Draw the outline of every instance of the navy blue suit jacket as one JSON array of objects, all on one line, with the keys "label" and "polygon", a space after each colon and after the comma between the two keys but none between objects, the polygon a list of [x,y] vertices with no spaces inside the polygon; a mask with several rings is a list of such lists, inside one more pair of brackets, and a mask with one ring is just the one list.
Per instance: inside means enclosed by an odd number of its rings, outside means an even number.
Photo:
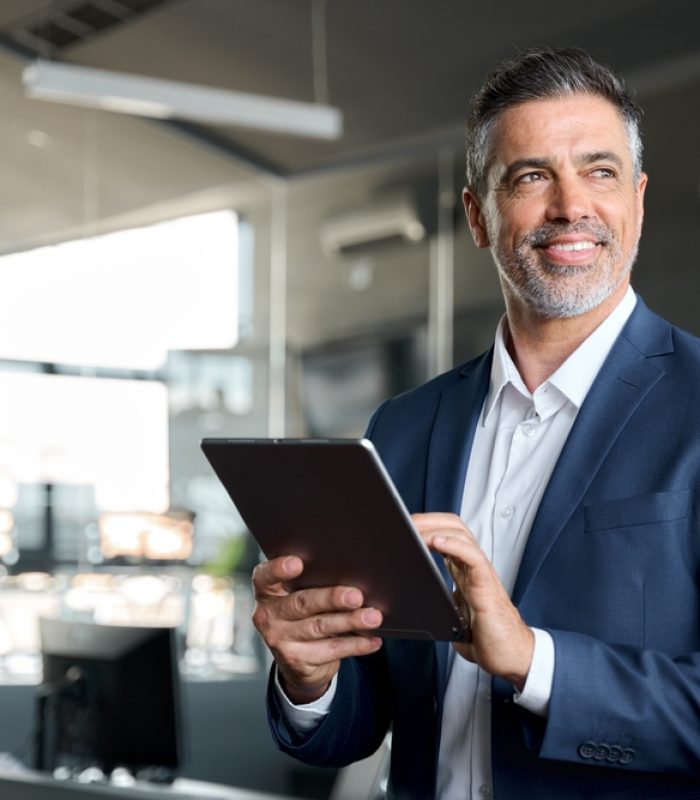
[{"label": "navy blue suit jacket", "polygon": [[[512,703],[513,687],[495,678],[492,689],[492,758],[495,800],[614,798],[700,799],[700,526],[697,491],[700,474],[700,342],[653,314],[639,300],[582,406],[543,497],[529,537],[512,597],[527,624],[548,630],[555,641],[556,664],[548,718],[543,720]],[[280,748],[314,765],[342,766],[374,752],[391,724],[393,731],[390,797],[427,798],[433,796],[447,666],[448,644],[386,639],[382,650],[373,656],[342,661],[337,694],[329,715],[312,735],[299,739],[286,728],[274,693],[268,696],[269,719]],[[488,386],[491,352],[379,407],[368,430],[410,511],[458,511],[475,427]]]}]

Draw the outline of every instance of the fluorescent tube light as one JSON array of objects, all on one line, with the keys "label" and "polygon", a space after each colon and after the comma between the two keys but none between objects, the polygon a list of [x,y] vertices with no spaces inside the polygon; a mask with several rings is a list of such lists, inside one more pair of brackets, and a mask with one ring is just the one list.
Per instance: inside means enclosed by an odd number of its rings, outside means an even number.
[{"label": "fluorescent tube light", "polygon": [[338,108],[190,84],[43,60],[37,60],[23,71],[23,82],[27,96],[37,99],[162,119],[177,118],[205,124],[238,126],[321,139],[338,139],[342,134],[342,114]]}]

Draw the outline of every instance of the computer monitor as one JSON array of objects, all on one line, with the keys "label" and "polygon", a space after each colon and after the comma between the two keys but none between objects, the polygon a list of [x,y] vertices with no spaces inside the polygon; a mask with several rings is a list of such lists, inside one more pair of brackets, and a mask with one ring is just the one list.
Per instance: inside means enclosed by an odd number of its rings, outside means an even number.
[{"label": "computer monitor", "polygon": [[41,618],[40,623],[43,669],[43,681],[37,692],[37,742],[35,763],[38,768],[52,770],[58,766],[79,769],[98,765],[105,773],[122,766],[137,774],[173,777],[181,759],[180,690],[175,630],[170,628],[117,626]]}]

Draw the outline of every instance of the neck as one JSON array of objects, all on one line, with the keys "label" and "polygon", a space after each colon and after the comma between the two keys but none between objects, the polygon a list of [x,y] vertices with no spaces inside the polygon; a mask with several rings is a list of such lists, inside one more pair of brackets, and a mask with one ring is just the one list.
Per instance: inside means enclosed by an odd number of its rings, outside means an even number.
[{"label": "neck", "polygon": [[581,344],[610,314],[624,297],[627,287],[626,283],[600,305],[585,314],[570,318],[548,319],[537,315],[511,297],[506,296],[507,319],[508,324],[507,349],[527,388],[531,392],[547,380]]}]

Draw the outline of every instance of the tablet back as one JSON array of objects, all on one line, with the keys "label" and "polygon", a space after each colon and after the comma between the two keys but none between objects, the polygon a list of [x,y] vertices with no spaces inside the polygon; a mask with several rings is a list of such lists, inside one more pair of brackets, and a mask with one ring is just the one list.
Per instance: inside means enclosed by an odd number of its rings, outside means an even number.
[{"label": "tablet back", "polygon": [[365,594],[365,605],[379,608],[385,617],[379,635],[442,640],[465,640],[469,632],[430,553],[413,526],[405,508],[371,442],[366,440],[204,439],[202,449],[267,558],[295,554],[305,562],[304,572],[293,588],[345,585],[357,587]]}]

